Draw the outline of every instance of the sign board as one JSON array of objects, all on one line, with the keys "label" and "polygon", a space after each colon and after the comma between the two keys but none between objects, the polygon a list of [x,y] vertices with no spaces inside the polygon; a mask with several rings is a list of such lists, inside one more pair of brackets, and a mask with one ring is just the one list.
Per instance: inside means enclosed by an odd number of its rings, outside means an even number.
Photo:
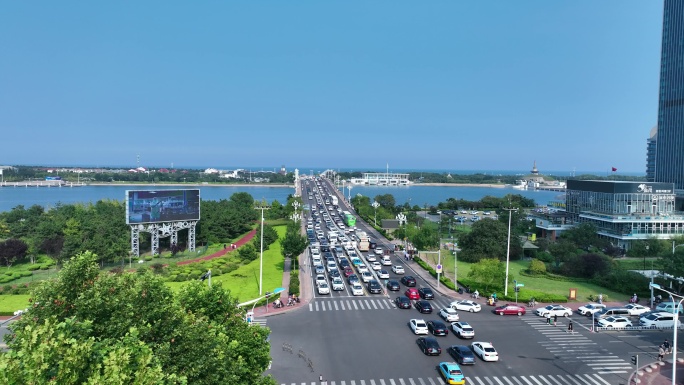
[{"label": "sign board", "polygon": [[436,272],[438,273],[442,273],[442,265],[440,264],[439,263],[436,267]]},{"label": "sign board", "polygon": [[524,287],[524,284],[522,283],[517,283],[516,286],[519,287]]}]

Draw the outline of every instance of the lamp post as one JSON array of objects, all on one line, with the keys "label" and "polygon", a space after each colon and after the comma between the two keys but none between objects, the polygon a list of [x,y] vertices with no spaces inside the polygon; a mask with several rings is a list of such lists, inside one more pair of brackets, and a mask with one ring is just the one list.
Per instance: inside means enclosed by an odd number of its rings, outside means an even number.
[{"label": "lamp post", "polygon": [[674,314],[673,341],[672,352],[673,356],[672,369],[672,385],[676,385],[677,363],[677,342],[679,318],[680,308],[684,297],[675,294],[665,289],[659,284],[651,283],[649,286],[652,288],[660,290],[669,294],[672,298],[676,297],[680,298],[674,310]]},{"label": "lamp post", "polygon": [[256,208],[261,210],[261,223],[260,246],[260,262],[259,285],[259,295],[262,295],[263,283],[263,237],[264,219],[265,221],[264,214],[264,210],[270,209],[265,206],[261,206]]},{"label": "lamp post", "polygon": [[503,209],[509,212],[508,228],[507,247],[506,262],[505,281],[504,292],[504,296],[507,296],[508,286],[509,269],[510,253],[510,244],[511,226],[512,212],[517,210],[517,208],[511,208],[507,209]]},{"label": "lamp post", "polygon": [[377,208],[381,205],[376,201],[375,201],[371,204],[374,209],[375,214],[374,215],[374,223],[377,228]]}]

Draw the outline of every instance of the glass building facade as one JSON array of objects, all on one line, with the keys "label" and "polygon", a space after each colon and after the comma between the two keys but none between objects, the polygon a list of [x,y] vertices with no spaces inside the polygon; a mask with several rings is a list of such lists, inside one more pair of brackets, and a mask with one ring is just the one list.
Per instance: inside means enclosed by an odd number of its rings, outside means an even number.
[{"label": "glass building facade", "polygon": [[647,140],[647,150],[646,173],[646,180],[649,182],[655,182],[655,160],[657,148],[657,126],[652,129],[649,137]]},{"label": "glass building facade", "polygon": [[664,7],[661,58],[657,143],[655,161],[655,181],[673,183],[678,196],[684,195],[684,1],[678,0],[664,0]]}]

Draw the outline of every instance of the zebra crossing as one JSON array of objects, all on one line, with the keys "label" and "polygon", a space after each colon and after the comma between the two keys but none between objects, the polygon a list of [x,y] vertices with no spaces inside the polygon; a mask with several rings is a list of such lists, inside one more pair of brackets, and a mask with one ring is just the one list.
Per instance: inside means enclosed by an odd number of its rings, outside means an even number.
[{"label": "zebra crossing", "polygon": [[[547,385],[613,385],[598,374],[568,374],[546,375],[504,376],[466,376],[466,384],[489,385],[495,384],[502,385],[538,385],[542,384]],[[396,378],[380,379],[358,380],[312,382],[284,383],[280,385],[319,385],[323,384],[332,385],[444,385],[446,381],[441,377],[428,377],[424,378]]]},{"label": "zebra crossing", "polygon": [[[374,298],[372,297],[342,297],[344,298],[318,299],[309,303],[308,307],[310,312],[329,311],[351,311],[374,310],[386,310],[395,309],[396,307],[392,299],[381,297]],[[449,302],[445,301],[441,302],[438,300],[431,300],[434,311],[438,312],[442,308],[449,307]]]},{"label": "zebra crossing", "polygon": [[567,333],[567,320],[561,320],[558,326],[548,325],[543,318],[537,317],[524,317],[523,321],[542,334],[547,339],[539,342],[543,347],[557,358],[567,363],[572,362],[583,364],[595,371],[602,374],[625,374],[634,370],[629,362],[607,351],[601,352],[600,346],[576,330],[572,333]]}]

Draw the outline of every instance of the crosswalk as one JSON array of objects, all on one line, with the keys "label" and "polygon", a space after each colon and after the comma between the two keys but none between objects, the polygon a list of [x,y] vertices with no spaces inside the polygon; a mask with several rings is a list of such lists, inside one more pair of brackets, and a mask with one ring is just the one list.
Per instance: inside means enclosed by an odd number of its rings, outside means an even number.
[{"label": "crosswalk", "polygon": [[[309,303],[308,307],[310,312],[335,311],[350,311],[373,310],[386,310],[395,309],[396,307],[392,299],[384,297],[347,297],[343,298],[337,298],[323,299],[317,298],[316,300]],[[433,311],[437,312],[442,308],[449,307],[449,301],[430,300],[433,307]]]},{"label": "crosswalk", "polygon": [[631,372],[633,368],[629,362],[609,352],[601,352],[599,345],[583,335],[587,331],[580,331],[576,329],[572,334],[567,331],[567,320],[562,318],[557,326],[548,325],[542,317],[523,317],[523,321],[542,334],[546,338],[538,342],[558,359],[566,363],[574,362],[583,364],[595,371],[602,374],[623,374]]},{"label": "crosswalk", "polygon": [[[466,376],[466,384],[485,385],[492,385],[494,384],[503,385],[611,385],[612,384],[598,374],[593,373],[591,374],[569,374],[547,375],[505,376]],[[323,384],[332,385],[444,385],[446,381],[441,377],[427,377],[423,378],[399,378],[356,380],[313,382],[282,383],[281,385],[319,385]]]},{"label": "crosswalk", "polygon": [[255,318],[251,321],[253,325],[254,324],[261,325],[259,326],[266,327],[267,325],[267,318]]}]

